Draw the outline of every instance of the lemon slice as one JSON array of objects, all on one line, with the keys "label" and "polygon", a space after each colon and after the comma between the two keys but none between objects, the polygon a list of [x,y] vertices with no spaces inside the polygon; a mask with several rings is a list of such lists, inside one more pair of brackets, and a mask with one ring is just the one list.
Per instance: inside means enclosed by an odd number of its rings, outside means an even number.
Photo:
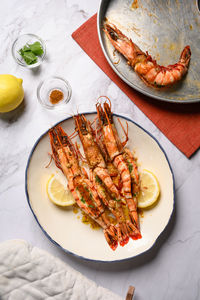
[{"label": "lemon slice", "polygon": [[47,194],[49,199],[56,205],[64,207],[73,205],[75,202],[75,201],[71,193],[67,187],[67,182],[65,182],[61,176],[52,175],[49,179],[47,183]]},{"label": "lemon slice", "polygon": [[160,192],[160,187],[157,179],[155,175],[151,172],[147,170],[143,170],[140,175],[141,185],[141,190],[138,197],[138,207],[141,208],[146,208],[154,204],[157,200],[159,196]]}]

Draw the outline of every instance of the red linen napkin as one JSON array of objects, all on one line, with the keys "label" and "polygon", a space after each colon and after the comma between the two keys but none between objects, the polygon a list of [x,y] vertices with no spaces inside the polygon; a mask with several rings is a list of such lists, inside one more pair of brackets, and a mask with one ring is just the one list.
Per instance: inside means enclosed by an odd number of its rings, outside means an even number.
[{"label": "red linen napkin", "polygon": [[133,89],[120,79],[116,73],[112,69],[105,58],[100,45],[97,32],[97,15],[95,14],[72,34],[73,38],[88,55],[107,75],[138,107],[163,133],[173,144],[189,158],[200,146],[200,103],[188,104],[183,104],[167,103],[156,100],[141,94]]}]

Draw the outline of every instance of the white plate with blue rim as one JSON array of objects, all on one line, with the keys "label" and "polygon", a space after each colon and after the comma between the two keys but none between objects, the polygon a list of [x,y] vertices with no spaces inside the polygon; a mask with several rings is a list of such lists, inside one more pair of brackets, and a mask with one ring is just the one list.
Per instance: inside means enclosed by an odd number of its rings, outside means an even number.
[{"label": "white plate with blue rim", "polygon": [[[174,179],[171,167],[166,154],[157,140],[148,132],[128,118],[120,116],[114,114],[114,121],[121,137],[123,137],[123,132],[117,120],[118,116],[124,125],[128,122],[129,130],[129,140],[127,145],[129,149],[134,151],[138,160],[139,170],[146,169],[153,172],[159,181],[161,193],[158,202],[152,209],[143,211],[143,215],[140,219],[142,238],[136,241],[131,239],[124,247],[118,246],[115,251],[111,250],[106,241],[102,230],[93,230],[90,226],[83,223],[79,215],[75,214],[72,208],[61,208],[53,204],[48,198],[46,189],[47,183],[51,175],[59,173],[60,176],[64,176],[61,171],[57,168],[53,162],[47,167],[51,150],[48,134],[46,131],[38,140],[31,151],[28,161],[26,171],[25,186],[28,203],[35,218],[41,229],[48,239],[66,252],[78,257],[88,260],[107,262],[121,261],[135,257],[145,252],[154,246],[157,240],[168,224],[172,215],[174,207]],[[74,131],[74,123],[73,118],[69,118],[59,123],[69,135]],[[95,113],[84,114],[89,120],[93,120],[96,115]],[[77,136],[76,138],[78,143],[81,144]]]}]

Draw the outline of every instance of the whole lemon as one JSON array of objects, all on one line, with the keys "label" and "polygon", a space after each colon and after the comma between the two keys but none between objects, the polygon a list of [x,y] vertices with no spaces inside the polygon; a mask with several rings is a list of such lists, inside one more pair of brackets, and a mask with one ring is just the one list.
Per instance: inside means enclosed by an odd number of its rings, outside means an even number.
[{"label": "whole lemon", "polygon": [[24,96],[24,91],[22,85],[23,80],[15,77],[15,76],[8,74],[0,74],[0,113],[3,113],[11,111],[18,107],[23,100]]}]

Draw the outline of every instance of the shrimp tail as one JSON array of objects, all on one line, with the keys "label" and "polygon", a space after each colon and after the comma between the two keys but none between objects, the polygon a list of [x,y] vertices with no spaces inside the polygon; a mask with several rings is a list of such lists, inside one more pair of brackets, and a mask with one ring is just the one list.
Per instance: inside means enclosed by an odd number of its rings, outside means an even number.
[{"label": "shrimp tail", "polygon": [[191,54],[191,50],[189,45],[187,45],[183,50],[180,56],[180,58],[179,62],[182,63],[187,66],[189,65]]}]

